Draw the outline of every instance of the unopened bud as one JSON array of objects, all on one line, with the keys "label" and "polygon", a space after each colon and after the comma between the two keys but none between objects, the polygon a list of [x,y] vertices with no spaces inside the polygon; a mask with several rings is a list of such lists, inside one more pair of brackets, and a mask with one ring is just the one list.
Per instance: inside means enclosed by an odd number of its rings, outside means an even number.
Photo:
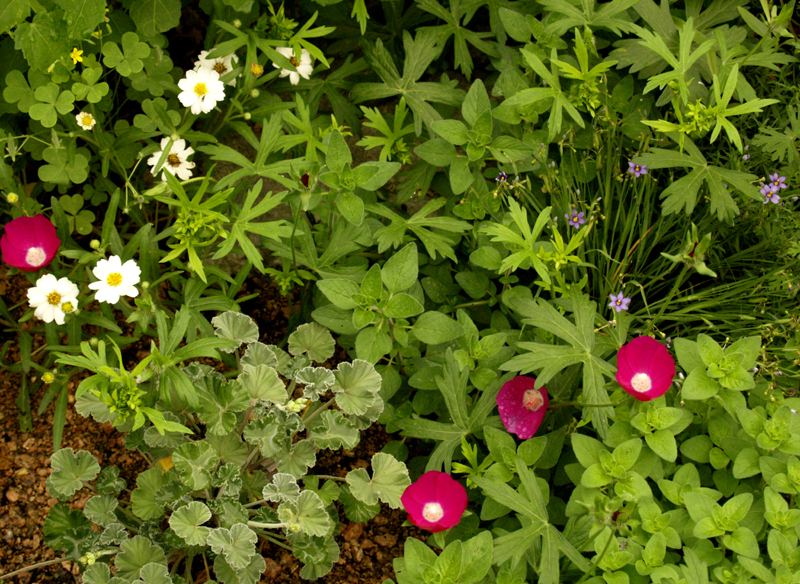
[{"label": "unopened bud", "polygon": [[6,197],[7,201],[12,204],[16,203],[20,200],[19,199],[18,195],[15,193],[8,193]]},{"label": "unopened bud", "polygon": [[97,347],[99,342],[97,338],[95,337],[91,337],[89,340],[90,345],[93,347]]},{"label": "unopened bud", "polygon": [[49,372],[45,372],[42,376],[42,381],[47,384],[51,383],[55,380],[55,376],[52,372],[48,371]]},{"label": "unopened bud", "polygon": [[255,88],[250,91],[250,96],[253,98],[258,98],[260,94],[260,90],[256,88]]},{"label": "unopened bud", "polygon": [[150,285],[149,281],[145,281],[141,282],[141,288],[144,290],[148,290],[150,286]]},{"label": "unopened bud", "polygon": [[73,312],[75,310],[75,306],[70,302],[64,302],[61,307],[62,311],[66,314]]},{"label": "unopened bud", "polygon": [[238,29],[239,28],[242,26],[242,23],[240,19],[235,19],[232,21],[232,25],[236,28]]},{"label": "unopened bud", "polygon": [[251,113],[249,112],[245,112],[243,116],[245,120],[250,120],[251,118]]},{"label": "unopened bud", "polygon": [[96,250],[100,248],[101,243],[98,239],[94,239],[90,241],[90,248]]}]

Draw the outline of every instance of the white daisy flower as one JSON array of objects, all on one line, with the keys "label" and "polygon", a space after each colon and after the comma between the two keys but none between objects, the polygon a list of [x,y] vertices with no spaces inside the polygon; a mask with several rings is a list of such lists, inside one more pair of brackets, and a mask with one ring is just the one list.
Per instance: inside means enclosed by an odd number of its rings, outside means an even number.
[{"label": "white daisy flower", "polygon": [[[162,181],[166,181],[165,171],[177,176],[180,180],[187,180],[191,178],[195,163],[187,160],[188,157],[194,153],[194,149],[186,147],[186,143],[184,139],[173,140],[171,148],[161,168],[161,177]],[[155,176],[156,166],[170,140],[168,136],[161,140],[161,150],[156,152],[149,158],[147,162],[151,167],[151,171]]]},{"label": "white daisy flower", "polygon": [[182,92],[178,96],[179,101],[186,107],[190,107],[192,114],[207,113],[216,107],[216,103],[225,99],[224,85],[219,79],[219,74],[215,70],[202,69],[187,71],[186,76],[177,83]]},{"label": "white daisy flower", "polygon": [[93,129],[96,123],[96,118],[91,113],[83,111],[76,115],[77,122],[79,126],[83,129],[88,131]]},{"label": "white daisy flower", "polygon": [[121,296],[138,297],[138,290],[135,286],[140,280],[141,270],[132,259],[122,264],[119,256],[110,256],[108,260],[104,259],[99,260],[92,272],[99,281],[89,284],[89,288],[97,291],[95,297],[98,302],[105,302],[116,305]]},{"label": "white daisy flower", "polygon": [[[280,47],[275,50],[288,59],[296,69],[296,71],[281,69],[280,77],[284,77],[289,76],[291,84],[298,85],[300,78],[309,79],[313,69],[312,60],[308,50],[302,49],[300,60],[298,61],[291,47]],[[273,63],[274,68],[279,68],[279,64]]]},{"label": "white daisy flower", "polygon": [[34,315],[48,324],[54,320],[59,325],[64,324],[65,313],[74,311],[77,305],[78,287],[66,277],[58,279],[53,274],[47,274],[40,277],[37,281],[35,287],[29,288],[27,294],[30,306],[35,309]]},{"label": "white daisy flower", "polygon": [[[213,59],[206,58],[210,51],[201,51],[195,64],[194,70],[197,71],[203,69],[216,71],[221,77],[232,71],[239,60],[238,56],[233,53],[226,56]],[[236,83],[236,79],[232,79],[226,83],[235,87]]]}]

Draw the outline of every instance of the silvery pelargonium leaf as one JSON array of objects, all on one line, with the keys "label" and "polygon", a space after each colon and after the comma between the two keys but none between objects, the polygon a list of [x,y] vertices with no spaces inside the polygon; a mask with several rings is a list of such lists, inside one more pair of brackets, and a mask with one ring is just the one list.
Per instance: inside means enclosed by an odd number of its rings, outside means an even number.
[{"label": "silvery pelargonium leaf", "polygon": [[[245,343],[257,342],[258,338],[258,328],[253,319],[246,315],[237,312],[227,311],[213,318],[211,322],[214,327],[216,336],[237,342],[240,346]],[[237,349],[233,348],[229,349],[220,348],[220,350],[228,353],[232,353]]]},{"label": "silvery pelargonium leaf", "polygon": [[321,363],[333,356],[335,346],[335,342],[329,331],[315,322],[311,322],[299,326],[289,337],[288,345],[290,353],[295,356],[305,353],[315,362]]}]

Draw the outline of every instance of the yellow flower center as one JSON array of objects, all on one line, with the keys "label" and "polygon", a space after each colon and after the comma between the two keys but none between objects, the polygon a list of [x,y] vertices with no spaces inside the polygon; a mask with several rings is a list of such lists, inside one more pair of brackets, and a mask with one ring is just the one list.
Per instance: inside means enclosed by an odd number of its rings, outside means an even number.
[{"label": "yellow flower center", "polygon": [[181,161],[178,155],[176,154],[170,154],[167,159],[167,163],[171,166],[174,167],[179,167],[181,163]]},{"label": "yellow flower center", "polygon": [[118,286],[122,283],[123,279],[122,275],[119,273],[111,273],[107,279],[107,284],[114,287]]},{"label": "yellow flower center", "polygon": [[61,299],[61,295],[56,292],[51,292],[47,297],[47,299],[48,303],[54,306],[58,306],[60,303]]},{"label": "yellow flower center", "polygon": [[73,303],[67,302],[62,305],[62,311],[66,314],[72,312],[74,309]]},{"label": "yellow flower center", "polygon": [[250,69],[252,74],[256,77],[258,77],[263,74],[264,69],[261,65],[257,63],[253,63]]},{"label": "yellow flower center", "polygon": [[223,62],[217,62],[214,66],[214,70],[221,76],[229,70]]},{"label": "yellow flower center", "polygon": [[92,115],[88,113],[81,116],[81,125],[85,127],[89,126],[90,127],[92,125],[93,121],[93,117]]},{"label": "yellow flower center", "polygon": [[301,64],[300,63],[296,58],[296,57],[293,56],[289,59],[290,61],[290,62],[293,66],[297,67]]},{"label": "yellow flower center", "polygon": [[202,97],[208,93],[208,91],[207,87],[205,83],[197,83],[195,86],[194,90],[195,94],[201,97]]}]

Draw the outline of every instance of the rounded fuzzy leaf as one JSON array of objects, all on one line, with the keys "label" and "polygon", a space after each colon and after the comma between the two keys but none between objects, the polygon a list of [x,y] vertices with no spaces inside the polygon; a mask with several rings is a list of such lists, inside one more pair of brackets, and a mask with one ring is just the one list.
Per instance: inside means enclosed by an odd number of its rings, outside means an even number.
[{"label": "rounded fuzzy leaf", "polygon": [[254,365],[242,364],[242,373],[236,378],[244,389],[249,399],[253,400],[270,402],[275,404],[282,405],[287,401],[288,397],[286,388],[273,367],[264,364]]},{"label": "rounded fuzzy leaf", "polygon": [[84,507],[84,514],[95,523],[103,527],[118,521],[114,513],[118,505],[118,499],[107,495],[97,495],[90,498],[86,503]]},{"label": "rounded fuzzy leaf", "polygon": [[[236,342],[240,346],[244,343],[250,343],[258,341],[258,328],[253,319],[246,315],[237,312],[227,311],[213,318],[211,322],[215,329],[216,336]],[[237,349],[235,348],[220,348],[223,352],[232,353]]]},{"label": "rounded fuzzy leaf", "polygon": [[357,469],[349,472],[345,478],[354,497],[370,505],[376,504],[379,500],[396,509],[402,506],[401,497],[406,488],[411,484],[406,466],[387,453],[376,453],[372,459],[373,475],[371,479],[365,469]]},{"label": "rounded fuzzy leaf", "polygon": [[246,525],[241,523],[232,526],[230,530],[225,528],[212,529],[207,538],[207,543],[216,554],[224,554],[226,560],[231,567],[237,570],[241,570],[247,567],[256,553],[255,545],[258,539],[257,535]]},{"label": "rounded fuzzy leaf", "polygon": [[76,454],[72,448],[62,448],[53,454],[51,458],[52,473],[46,482],[49,491],[60,499],[68,499],[83,487],[83,483],[93,480],[100,471],[100,467],[96,459],[89,452],[81,451]]},{"label": "rounded fuzzy leaf", "polygon": [[179,536],[189,545],[205,545],[211,529],[201,525],[211,519],[212,515],[211,512],[206,505],[198,501],[193,501],[188,504],[176,510],[169,519],[169,525],[175,532]]},{"label": "rounded fuzzy leaf", "polygon": [[172,584],[172,582],[167,567],[161,564],[155,563],[150,563],[145,565],[140,569],[139,578],[130,584]]},{"label": "rounded fuzzy leaf", "polygon": [[285,450],[276,454],[275,458],[278,464],[277,468],[279,472],[287,473],[297,478],[301,477],[306,474],[316,461],[316,450],[312,443],[308,440],[303,440],[292,445],[289,451]]},{"label": "rounded fuzzy leaf", "polygon": [[318,400],[320,395],[329,389],[335,381],[333,372],[323,367],[306,367],[297,372],[295,379],[296,382],[304,385],[303,392],[303,397],[310,399],[314,401]]},{"label": "rounded fuzzy leaf", "polygon": [[357,445],[360,439],[360,435],[357,429],[350,426],[341,412],[328,410],[322,413],[321,418],[319,418],[320,423],[309,429],[309,437],[317,448],[324,449],[338,450],[342,448],[352,449]]},{"label": "rounded fuzzy leaf", "polygon": [[296,501],[300,494],[300,488],[295,477],[289,474],[283,473],[276,473],[272,479],[272,483],[264,486],[262,492],[263,499],[273,502],[281,502]]},{"label": "rounded fuzzy leaf", "polygon": [[295,526],[308,535],[322,537],[326,535],[331,527],[331,520],[320,497],[314,491],[304,490],[295,502],[282,503],[278,509],[278,514],[281,519],[290,526],[290,530]]},{"label": "rounded fuzzy leaf", "polygon": [[156,492],[170,481],[170,477],[175,478],[174,472],[168,475],[159,468],[152,468],[139,474],[137,478],[137,487],[131,492],[131,509],[134,514],[141,519],[148,520],[158,519],[162,517],[164,513],[164,503],[155,503],[155,496]]},{"label": "rounded fuzzy leaf", "polygon": [[160,564],[167,567],[166,557],[162,549],[157,545],[153,545],[148,538],[138,535],[124,542],[120,546],[120,552],[116,555],[115,564],[118,569],[116,576],[127,582],[132,582],[140,576],[140,571],[145,565],[153,563]]},{"label": "rounded fuzzy leaf", "polygon": [[361,359],[357,359],[350,363],[342,362],[334,373],[335,381],[332,390],[336,395],[336,402],[343,412],[350,415],[363,415],[376,400],[381,386],[381,378],[371,363]]},{"label": "rounded fuzzy leaf", "polygon": [[193,490],[203,489],[211,482],[211,471],[215,466],[218,460],[218,456],[211,446],[206,441],[197,441],[184,444],[173,452],[172,461],[180,475],[183,483]]},{"label": "rounded fuzzy leaf", "polygon": [[289,337],[288,345],[290,353],[294,356],[307,353],[309,358],[316,362],[321,363],[333,356],[335,344],[334,340],[329,331],[317,323],[312,322],[301,325]]}]

